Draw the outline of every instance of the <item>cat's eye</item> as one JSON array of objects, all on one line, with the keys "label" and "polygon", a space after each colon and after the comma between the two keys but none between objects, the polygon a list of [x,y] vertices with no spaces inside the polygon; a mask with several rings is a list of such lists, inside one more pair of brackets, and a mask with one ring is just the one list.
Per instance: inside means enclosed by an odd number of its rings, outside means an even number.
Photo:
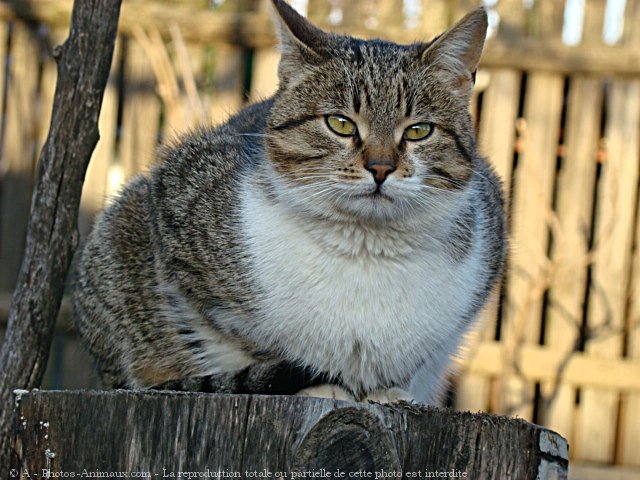
[{"label": "cat's eye", "polygon": [[340,115],[328,115],[326,118],[326,122],[330,129],[338,135],[347,137],[356,135],[357,128],[354,122],[348,118]]},{"label": "cat's eye", "polygon": [[433,129],[433,125],[425,122],[412,125],[406,128],[403,133],[403,138],[407,140],[416,141],[425,139],[432,133]]}]

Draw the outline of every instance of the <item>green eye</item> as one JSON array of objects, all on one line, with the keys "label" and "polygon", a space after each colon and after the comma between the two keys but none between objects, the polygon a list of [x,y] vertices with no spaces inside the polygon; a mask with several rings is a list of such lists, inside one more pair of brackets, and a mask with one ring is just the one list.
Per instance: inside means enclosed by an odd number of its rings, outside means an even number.
[{"label": "green eye", "polygon": [[403,133],[403,138],[407,140],[415,141],[422,140],[426,138],[431,134],[433,129],[433,125],[426,123],[417,123],[406,128]]},{"label": "green eye", "polygon": [[346,117],[339,115],[330,115],[326,117],[326,122],[330,129],[337,134],[341,136],[353,136],[356,134],[357,130],[355,123]]}]

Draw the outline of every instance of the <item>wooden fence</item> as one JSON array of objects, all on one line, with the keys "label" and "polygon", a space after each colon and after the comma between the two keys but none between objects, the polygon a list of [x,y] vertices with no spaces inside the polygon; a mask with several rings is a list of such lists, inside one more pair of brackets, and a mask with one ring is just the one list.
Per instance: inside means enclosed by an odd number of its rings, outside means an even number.
[{"label": "wooden fence", "polygon": [[[457,408],[517,415],[556,430],[570,441],[572,461],[640,467],[640,310],[640,228],[638,202],[640,155],[640,1],[487,0],[491,29],[472,104],[482,149],[502,176],[510,208],[512,254],[503,290],[486,310],[481,327],[471,335],[453,380],[450,403]],[[264,97],[275,91],[277,55],[265,0],[126,0],[123,7],[120,37],[100,120],[101,138],[88,172],[82,202],[82,233],[86,232],[92,217],[123,180],[151,165],[158,142],[201,122],[219,122],[248,101]],[[35,168],[35,159],[46,133],[56,74],[50,48],[64,39],[71,0],[33,0],[0,5],[0,77],[0,164],[2,175],[0,210],[0,312],[4,318],[18,270]],[[433,37],[479,2],[470,0],[301,0],[291,2],[323,27],[367,37],[378,36],[405,42]],[[63,387],[96,385],[95,378],[68,325],[68,306],[64,306],[52,354],[48,384]]]}]

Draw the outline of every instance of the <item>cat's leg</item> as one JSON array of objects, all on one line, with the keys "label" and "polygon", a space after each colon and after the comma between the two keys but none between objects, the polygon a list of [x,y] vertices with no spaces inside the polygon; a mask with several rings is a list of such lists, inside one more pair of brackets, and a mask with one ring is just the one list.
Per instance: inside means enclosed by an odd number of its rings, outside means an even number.
[{"label": "cat's leg", "polygon": [[323,384],[303,389],[297,392],[296,395],[301,396],[324,398],[339,400],[356,401],[355,397],[345,389],[336,384]]},{"label": "cat's leg", "polygon": [[449,372],[449,358],[443,356],[433,360],[429,363],[422,366],[413,377],[408,389],[414,399],[419,403],[437,406],[442,405],[447,389],[447,379]]},{"label": "cat's leg", "polygon": [[393,403],[402,401],[409,402],[413,402],[414,399],[409,391],[398,387],[393,387],[391,388],[378,390],[370,393],[362,400],[366,402],[369,401],[380,403]]},{"label": "cat's leg", "polygon": [[275,359],[271,360],[259,361],[247,367],[237,370],[205,375],[198,375],[174,380],[155,385],[150,388],[157,390],[194,391],[209,393],[287,395],[297,394],[302,390],[310,390],[328,381],[328,377],[314,372],[310,369],[298,366],[287,361]]}]

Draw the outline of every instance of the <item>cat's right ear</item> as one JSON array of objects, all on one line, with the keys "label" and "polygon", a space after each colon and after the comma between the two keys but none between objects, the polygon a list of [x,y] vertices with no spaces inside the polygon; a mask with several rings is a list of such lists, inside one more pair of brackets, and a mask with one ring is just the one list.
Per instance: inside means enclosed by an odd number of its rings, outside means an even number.
[{"label": "cat's right ear", "polygon": [[321,64],[326,58],[326,48],[331,40],[331,35],[321,30],[312,24],[297,12],[283,0],[272,0],[274,22],[277,28],[280,43],[281,55],[278,71],[280,81],[286,84],[302,74],[305,66],[311,66]]}]

